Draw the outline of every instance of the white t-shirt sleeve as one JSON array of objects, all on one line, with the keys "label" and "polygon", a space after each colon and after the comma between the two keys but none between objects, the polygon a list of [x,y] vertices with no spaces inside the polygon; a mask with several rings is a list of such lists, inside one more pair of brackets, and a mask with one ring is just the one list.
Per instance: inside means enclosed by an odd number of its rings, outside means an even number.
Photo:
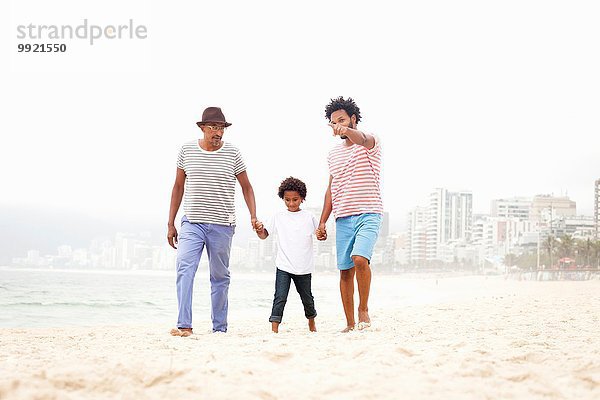
[{"label": "white t-shirt sleeve", "polygon": [[275,221],[276,215],[270,215],[272,216],[268,217],[264,223],[264,226],[267,231],[269,235],[271,235],[275,234],[275,228],[276,226]]},{"label": "white t-shirt sleeve", "polygon": [[314,215],[312,213],[310,214],[313,227],[313,233],[315,232],[319,225],[319,223]]}]

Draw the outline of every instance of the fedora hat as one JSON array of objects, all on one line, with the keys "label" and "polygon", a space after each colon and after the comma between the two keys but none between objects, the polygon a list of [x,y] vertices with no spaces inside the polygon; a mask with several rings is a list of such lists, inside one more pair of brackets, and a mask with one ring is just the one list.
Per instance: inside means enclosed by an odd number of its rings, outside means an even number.
[{"label": "fedora hat", "polygon": [[232,124],[227,122],[221,108],[217,107],[209,107],[204,110],[202,116],[202,120],[197,122],[197,125],[200,126],[205,124],[216,123],[223,124],[227,127]]}]

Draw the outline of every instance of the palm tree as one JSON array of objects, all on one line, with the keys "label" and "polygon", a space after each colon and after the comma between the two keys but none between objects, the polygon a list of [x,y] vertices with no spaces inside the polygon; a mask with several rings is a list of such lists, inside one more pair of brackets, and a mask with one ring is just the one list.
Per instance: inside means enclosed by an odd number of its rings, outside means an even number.
[{"label": "palm tree", "polygon": [[559,240],[560,240],[559,246],[559,255],[562,257],[571,257],[573,250],[575,242],[572,236],[568,234],[564,234]]},{"label": "palm tree", "polygon": [[550,267],[552,267],[553,263],[553,256],[556,251],[557,245],[557,240],[554,236],[550,235],[544,240],[543,245],[543,247],[548,253],[550,260]]},{"label": "palm tree", "polygon": [[515,264],[517,257],[518,256],[512,253],[508,253],[510,254],[506,254],[503,261],[505,266],[506,271],[504,272],[508,272],[513,265],[515,265]]},{"label": "palm tree", "polygon": [[585,265],[589,267],[591,265],[590,260],[593,254],[593,249],[594,243],[592,239],[588,238],[584,240],[577,240],[576,245],[577,254],[580,261],[585,260]]},{"label": "palm tree", "polygon": [[537,251],[529,249],[523,252],[523,253],[516,257],[516,259],[514,262],[519,268],[524,269],[536,269],[537,259]]},{"label": "palm tree", "polygon": [[592,246],[592,250],[593,258],[595,259],[597,268],[600,268],[600,240],[594,240]]}]

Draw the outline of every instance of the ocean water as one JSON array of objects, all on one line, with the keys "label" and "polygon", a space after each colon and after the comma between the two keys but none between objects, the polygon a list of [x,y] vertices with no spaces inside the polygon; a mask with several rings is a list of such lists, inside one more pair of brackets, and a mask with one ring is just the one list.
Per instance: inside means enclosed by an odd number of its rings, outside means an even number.
[{"label": "ocean water", "polygon": [[[160,271],[54,270],[0,269],[0,327],[45,327],[74,325],[81,326],[114,325],[128,325],[176,322],[177,312],[177,303],[175,283],[175,272]],[[269,312],[272,292],[270,274],[244,275],[232,274],[230,289],[230,309],[236,308],[241,312]],[[208,273],[204,274],[199,270],[196,276],[194,287],[194,316],[205,315],[210,319],[210,293]]]},{"label": "ocean water", "polygon": [[[176,324],[177,304],[174,271],[40,270],[2,268],[0,272],[0,328],[54,327],[75,326],[165,324]],[[435,276],[405,277],[394,275],[378,275],[374,272],[369,305],[371,309],[409,306],[415,304],[444,302],[465,295],[471,296],[488,291],[482,277],[444,278],[438,280]],[[275,273],[244,273],[232,271],[229,293],[229,320],[254,318],[266,323],[270,314],[274,290]],[[313,274],[312,286],[317,312],[326,311],[343,317],[339,291],[339,276],[336,272],[328,274]],[[195,279],[193,313],[195,323],[200,320],[210,324],[210,289],[208,271],[199,269]],[[292,283],[285,314],[295,313],[303,315],[301,302]]]}]

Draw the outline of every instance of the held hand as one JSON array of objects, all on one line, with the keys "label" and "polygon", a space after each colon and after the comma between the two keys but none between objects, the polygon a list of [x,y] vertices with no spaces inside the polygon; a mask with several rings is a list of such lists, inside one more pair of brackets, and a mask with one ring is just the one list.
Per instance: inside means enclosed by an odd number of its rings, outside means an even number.
[{"label": "held hand", "polygon": [[257,234],[262,234],[264,231],[264,224],[261,222],[257,220],[255,224],[255,229]]},{"label": "held hand", "polygon": [[177,249],[176,244],[178,244],[178,234],[176,229],[174,226],[170,226],[169,225],[168,230],[167,238],[169,245],[175,249]]},{"label": "held hand", "polygon": [[349,128],[340,124],[336,124],[330,123],[328,124],[333,130],[333,135],[336,136],[347,136],[347,133]]},{"label": "held hand", "polygon": [[315,232],[317,240],[321,241],[325,241],[327,238],[327,233],[324,231],[320,231],[322,230],[317,229],[317,231]]},{"label": "held hand", "polygon": [[255,231],[257,230],[256,227],[256,225],[258,221],[256,217],[252,217],[251,220],[252,229]]},{"label": "held hand", "polygon": [[326,224],[324,223],[320,223],[318,228],[315,233],[318,240],[323,241],[327,239]]}]

